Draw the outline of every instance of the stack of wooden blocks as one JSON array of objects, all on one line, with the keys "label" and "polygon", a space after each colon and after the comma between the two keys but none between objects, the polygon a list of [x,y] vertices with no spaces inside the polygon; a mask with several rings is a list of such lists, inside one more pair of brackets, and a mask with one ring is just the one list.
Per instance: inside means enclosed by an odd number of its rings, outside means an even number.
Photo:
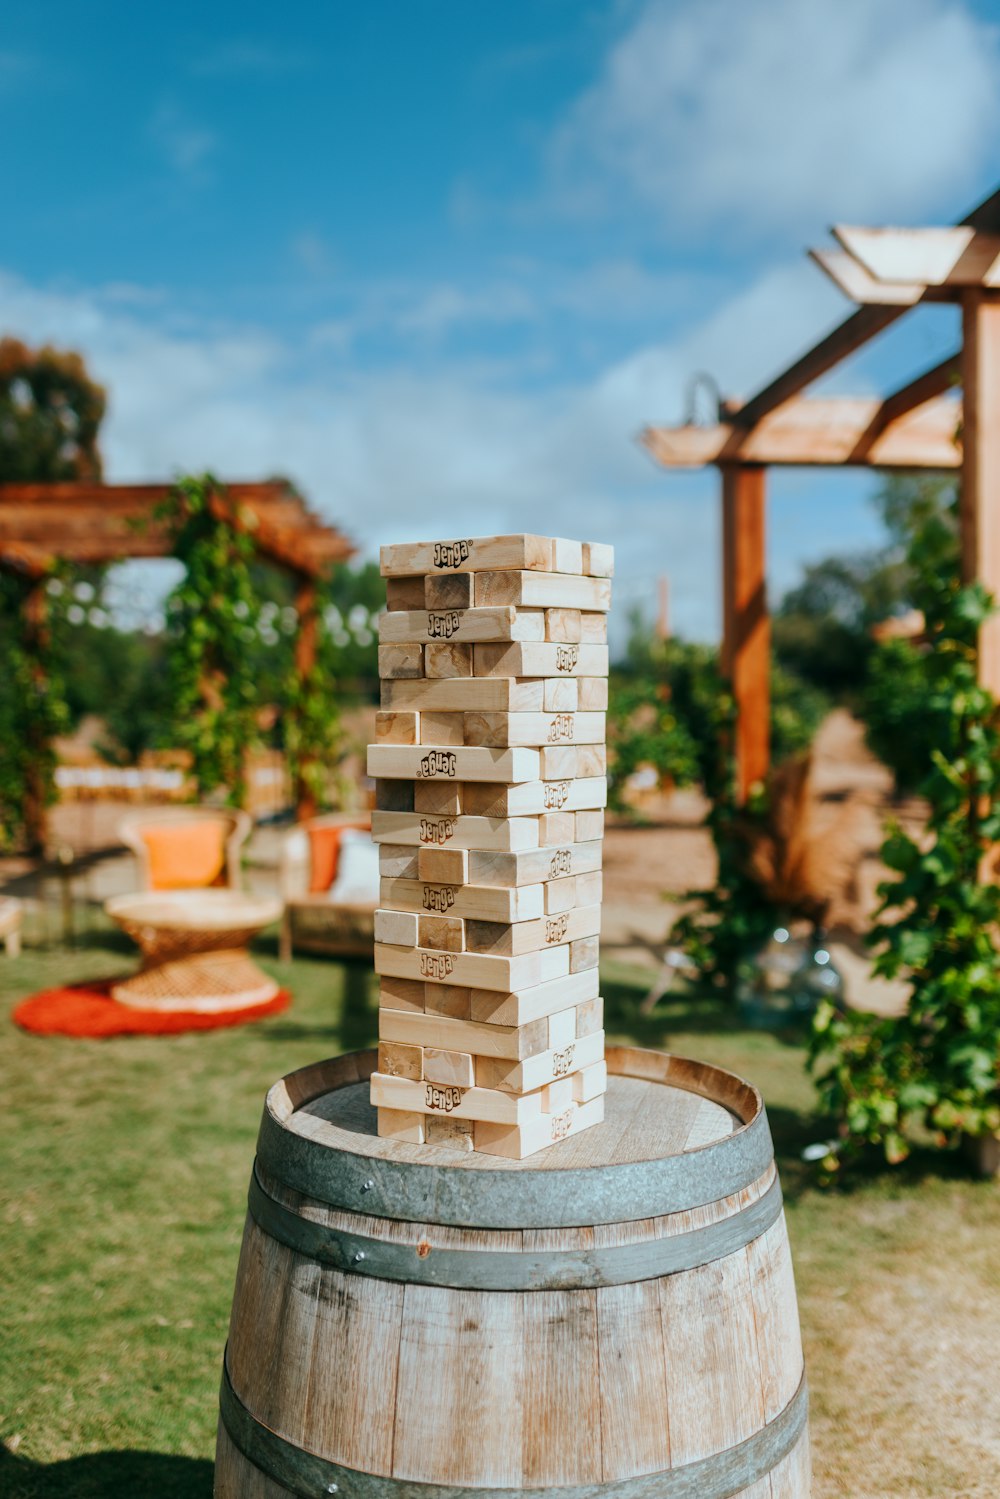
[{"label": "stack of wooden blocks", "polygon": [[598,971],[603,823],[606,798],[607,621],[614,551],[602,544],[517,535],[390,546],[381,550],[389,607],[380,624],[381,710],[368,764],[377,786],[372,838],[380,845],[381,897],[375,920],[375,966],[381,982],[378,1070],[370,1082],[381,1136],[521,1158],[602,1120],[607,1076]]}]

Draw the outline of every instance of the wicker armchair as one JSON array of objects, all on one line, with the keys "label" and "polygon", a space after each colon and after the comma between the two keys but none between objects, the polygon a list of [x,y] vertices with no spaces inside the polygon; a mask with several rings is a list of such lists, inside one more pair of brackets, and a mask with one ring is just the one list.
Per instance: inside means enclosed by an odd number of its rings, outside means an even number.
[{"label": "wicker armchair", "polygon": [[206,879],[192,878],[190,884],[171,882],[173,888],[198,888],[211,885],[237,890],[241,888],[241,851],[252,830],[251,818],[242,811],[204,807],[183,807],[179,808],[160,808],[131,815],[119,824],[119,837],[137,856],[141,891],[149,891],[166,887],[154,879],[148,835],[164,829],[210,823],[223,824],[224,858],[222,867],[214,878]]},{"label": "wicker armchair", "polygon": [[371,957],[374,943],[374,912],[378,903],[377,894],[369,901],[332,899],[328,889],[314,889],[313,851],[315,844],[310,832],[321,828],[362,829],[370,827],[370,822],[345,814],[329,814],[314,818],[291,829],[283,840],[280,860],[279,889],[284,905],[279,952],[284,960],[291,959],[294,949],[340,957],[350,956]]}]

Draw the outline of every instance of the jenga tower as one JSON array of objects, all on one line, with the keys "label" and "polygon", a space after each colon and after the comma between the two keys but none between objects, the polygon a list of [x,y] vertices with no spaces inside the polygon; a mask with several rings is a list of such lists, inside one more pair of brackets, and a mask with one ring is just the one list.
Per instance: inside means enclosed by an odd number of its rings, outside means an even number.
[{"label": "jenga tower", "polygon": [[380,625],[381,708],[367,766],[377,785],[372,837],[380,845],[381,897],[375,920],[375,968],[380,977],[379,1062],[370,1087],[382,1136],[521,1158],[602,1120],[607,1076],[598,971],[603,823],[606,798],[607,617],[614,552],[608,545],[517,535],[383,547],[380,567],[387,582],[388,610]]}]

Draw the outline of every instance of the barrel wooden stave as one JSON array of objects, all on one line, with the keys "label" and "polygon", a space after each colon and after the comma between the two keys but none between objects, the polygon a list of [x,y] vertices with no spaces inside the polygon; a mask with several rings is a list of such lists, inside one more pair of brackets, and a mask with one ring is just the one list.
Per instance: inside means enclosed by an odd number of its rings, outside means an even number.
[{"label": "barrel wooden stave", "polygon": [[[294,1444],[360,1474],[491,1491],[613,1484],[682,1467],[750,1439],[785,1410],[800,1386],[802,1362],[791,1262],[783,1214],[751,1242],[703,1266],[626,1284],[523,1292],[481,1291],[377,1279],[322,1266],[268,1235],[248,1216],[234,1302],[227,1365],[235,1394],[259,1422]],[[266,1193],[309,1221],[403,1245],[491,1252],[545,1252],[652,1242],[731,1218],[762,1197],[775,1178],[772,1163],[761,1177],[730,1197],[656,1218],[560,1229],[480,1230],[352,1213],[306,1197],[261,1172]],[[248,1463],[220,1423],[216,1495],[279,1499],[288,1491]],[[808,1438],[805,1432],[791,1452],[741,1494],[739,1499],[808,1499]],[[619,1131],[621,1141],[640,1127],[634,1119]]]}]

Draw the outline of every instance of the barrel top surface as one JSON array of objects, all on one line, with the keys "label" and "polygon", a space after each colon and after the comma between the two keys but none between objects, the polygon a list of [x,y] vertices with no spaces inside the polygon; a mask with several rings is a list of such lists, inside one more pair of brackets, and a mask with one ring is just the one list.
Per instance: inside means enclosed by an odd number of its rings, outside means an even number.
[{"label": "barrel top surface", "polygon": [[[740,1189],[761,1176],[773,1156],[761,1095],[747,1083],[722,1069],[659,1052],[612,1046],[608,1049],[609,1083],[605,1122],[519,1161],[377,1137],[376,1112],[369,1103],[368,1079],[376,1064],[375,1051],[350,1054],[313,1065],[280,1080],[268,1093],[257,1151],[266,1169],[302,1192],[338,1206],[380,1215],[503,1227],[519,1222],[580,1223],[643,1217],[711,1201]],[[490,1222],[465,1216],[488,1205]]]}]

